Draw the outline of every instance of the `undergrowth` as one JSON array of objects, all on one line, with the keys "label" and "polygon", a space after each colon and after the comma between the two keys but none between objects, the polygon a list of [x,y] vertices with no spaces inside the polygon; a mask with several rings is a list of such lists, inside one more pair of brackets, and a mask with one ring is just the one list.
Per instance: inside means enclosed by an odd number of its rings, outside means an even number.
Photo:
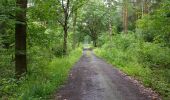
[{"label": "undergrowth", "polygon": [[141,40],[136,39],[135,35],[133,34],[118,34],[113,37],[113,41],[105,44],[100,48],[96,48],[94,51],[96,55],[101,57],[105,59],[110,63],[118,68],[127,74],[134,77],[143,83],[146,87],[150,87],[161,95],[163,99],[168,100],[170,97],[170,49],[165,47],[163,47],[158,44],[145,42]]},{"label": "undergrowth", "polygon": [[[82,50],[79,48],[69,53],[69,55],[67,56],[56,58],[58,57],[52,57],[51,60],[48,60],[45,55],[45,53],[41,53],[38,57],[36,53],[36,57],[34,57],[34,64],[31,60],[32,63],[28,66],[30,66],[29,71],[27,76],[20,79],[20,81],[16,81],[14,78],[10,78],[10,79],[5,78],[1,80],[2,84],[1,88],[2,98],[0,99],[9,100],[46,100],[52,98],[52,94],[58,89],[59,89],[61,85],[63,85],[66,81],[70,70],[75,63],[80,58]],[[44,56],[39,56],[42,55]]]}]

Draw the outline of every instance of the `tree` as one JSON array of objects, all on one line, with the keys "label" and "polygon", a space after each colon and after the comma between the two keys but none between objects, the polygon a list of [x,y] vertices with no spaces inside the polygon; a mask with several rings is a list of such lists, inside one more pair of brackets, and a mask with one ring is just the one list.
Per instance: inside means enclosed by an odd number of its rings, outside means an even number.
[{"label": "tree", "polygon": [[97,42],[99,35],[102,31],[107,30],[108,27],[106,27],[107,22],[108,21],[104,20],[106,16],[107,12],[106,14],[106,9],[107,11],[105,4],[104,6],[103,2],[99,2],[93,1],[95,2],[89,2],[88,6],[87,4],[86,7],[83,9],[86,11],[83,11],[84,13],[81,24],[83,28],[82,31],[90,36],[92,41],[93,41],[94,48],[95,47],[97,47]]},{"label": "tree", "polygon": [[27,0],[17,0],[16,3],[16,4],[18,8],[18,10],[16,12],[16,17],[15,32],[15,69],[17,77],[17,78],[21,77],[21,75],[27,72],[26,54],[26,32],[27,28],[26,21],[26,12],[27,4]]},{"label": "tree", "polygon": [[67,53],[67,43],[68,33],[69,25],[68,27],[69,21],[69,20],[71,16],[74,11],[76,12],[77,10],[78,9],[84,5],[86,0],[78,0],[80,1],[76,0],[59,0],[57,12],[59,16],[58,17],[57,21],[59,22],[63,29],[64,33],[63,40],[64,38],[63,45],[63,54],[66,55]]},{"label": "tree", "polygon": [[62,0],[61,3],[64,13],[64,23],[62,24],[64,32],[64,39],[63,50],[63,54],[66,55],[67,51],[67,44],[68,30],[68,22],[69,18],[70,4],[70,0],[67,0],[65,4],[64,5],[64,0]]}]

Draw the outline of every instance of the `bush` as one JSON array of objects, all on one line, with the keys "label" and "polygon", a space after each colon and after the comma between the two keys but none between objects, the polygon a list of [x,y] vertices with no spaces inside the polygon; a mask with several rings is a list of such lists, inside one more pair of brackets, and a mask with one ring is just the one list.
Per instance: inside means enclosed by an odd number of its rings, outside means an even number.
[{"label": "bush", "polygon": [[139,62],[145,66],[160,68],[170,68],[170,49],[166,47],[162,47],[158,44],[151,43],[145,42],[144,44],[143,42],[143,47],[141,49],[138,53],[139,54],[138,56]]},{"label": "bush", "polygon": [[62,45],[58,45],[55,47],[53,47],[52,51],[53,51],[55,56],[58,57],[64,56],[63,55],[63,46]]},{"label": "bush", "polygon": [[170,67],[170,48],[162,46],[162,44],[158,44],[149,42],[146,42],[141,39],[137,39],[137,34],[130,33],[132,34],[118,34],[113,37],[113,41],[111,42],[106,42],[100,49],[98,48],[94,50],[97,55],[102,57],[104,58],[112,64],[114,65],[129,75],[130,75],[137,78],[138,80],[142,81],[145,86],[151,87],[158,92],[159,92],[164,99],[169,98],[170,94],[170,78],[169,80],[170,74],[169,75]]}]

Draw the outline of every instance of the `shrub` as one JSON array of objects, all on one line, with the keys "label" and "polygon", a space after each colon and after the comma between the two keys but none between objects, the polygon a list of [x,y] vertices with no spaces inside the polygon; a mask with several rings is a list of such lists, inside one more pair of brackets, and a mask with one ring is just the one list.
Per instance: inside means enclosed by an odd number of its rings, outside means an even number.
[{"label": "shrub", "polygon": [[169,80],[170,74],[169,75],[170,67],[170,48],[168,47],[162,46],[162,44],[147,42],[143,41],[142,39],[138,39],[138,34],[134,34],[132,33],[130,34],[118,34],[113,37],[113,41],[111,42],[107,42],[100,48],[95,49],[95,54],[104,58],[112,64],[119,68],[119,69],[132,76],[135,77],[142,82],[145,86],[150,87],[151,87],[155,90],[160,93],[162,97],[166,100],[170,95],[170,78]]},{"label": "shrub", "polygon": [[160,68],[170,68],[170,49],[166,47],[162,47],[158,44],[151,43],[145,42],[144,44],[143,42],[143,47],[141,49],[138,53],[139,54],[138,56],[139,62],[143,64],[145,66]]},{"label": "shrub", "polygon": [[53,51],[55,56],[58,57],[64,56],[63,55],[63,46],[62,45],[58,45],[54,47],[53,47],[52,51]]}]

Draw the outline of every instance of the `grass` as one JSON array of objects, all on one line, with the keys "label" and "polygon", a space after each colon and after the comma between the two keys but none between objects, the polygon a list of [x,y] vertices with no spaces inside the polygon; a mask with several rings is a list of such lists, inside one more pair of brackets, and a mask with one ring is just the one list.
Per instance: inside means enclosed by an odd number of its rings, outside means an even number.
[{"label": "grass", "polygon": [[[68,77],[69,73],[70,70],[75,63],[80,57],[82,53],[82,51],[80,48],[71,52],[70,55],[63,57],[59,58],[55,58],[45,66],[44,65],[43,70],[33,69],[36,71],[32,72],[34,71],[29,72],[27,77],[24,78],[16,82],[14,79],[13,85],[15,85],[16,86],[12,86],[8,84],[5,88],[6,88],[10,86],[12,87],[9,89],[13,88],[11,95],[6,94],[6,96],[4,96],[0,99],[16,100],[46,100],[52,98],[52,97],[56,90],[60,88],[66,81]],[[34,67],[37,68],[39,67]],[[5,90],[8,91],[10,90]],[[41,63],[43,63],[42,61]],[[40,66],[42,66],[41,64]],[[45,63],[45,60],[44,61]]]},{"label": "grass", "polygon": [[158,92],[162,97],[165,100],[169,100],[170,96],[170,81],[168,77],[170,76],[170,69],[160,68],[154,68],[146,67],[141,64],[137,61],[136,57],[130,56],[129,54],[119,50],[116,50],[116,49],[108,51],[103,49],[104,48],[98,48],[94,50],[94,51],[96,55],[103,58],[113,65],[114,65],[125,73],[129,75],[134,77],[143,83],[146,87],[150,87],[154,90]]}]

